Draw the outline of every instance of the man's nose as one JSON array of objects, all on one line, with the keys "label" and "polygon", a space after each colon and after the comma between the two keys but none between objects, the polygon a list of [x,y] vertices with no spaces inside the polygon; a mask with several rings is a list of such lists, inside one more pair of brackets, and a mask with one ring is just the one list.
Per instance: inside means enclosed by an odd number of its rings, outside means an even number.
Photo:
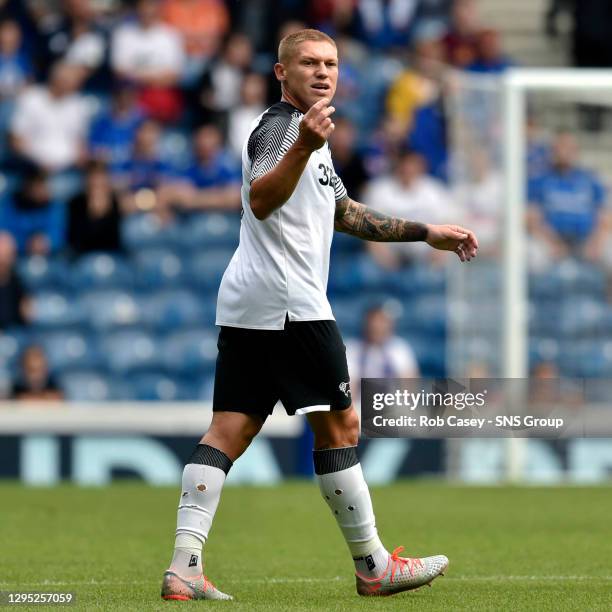
[{"label": "man's nose", "polygon": [[321,63],[317,64],[316,76],[327,76],[328,74],[328,67],[324,64],[326,63]]}]

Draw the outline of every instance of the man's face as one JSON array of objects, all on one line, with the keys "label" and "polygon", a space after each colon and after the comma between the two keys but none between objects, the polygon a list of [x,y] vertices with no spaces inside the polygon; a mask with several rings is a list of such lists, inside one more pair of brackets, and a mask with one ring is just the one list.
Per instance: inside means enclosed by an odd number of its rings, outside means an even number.
[{"label": "man's face", "polygon": [[571,167],[575,164],[578,157],[578,150],[576,142],[572,135],[568,134],[559,134],[553,144],[553,157],[556,165],[563,168]]},{"label": "man's face", "polygon": [[306,110],[323,97],[331,101],[335,93],[338,79],[338,60],[336,47],[325,41],[304,41],[298,45],[294,52],[284,64],[275,64],[276,76],[282,83],[287,94],[296,101],[301,110]]}]

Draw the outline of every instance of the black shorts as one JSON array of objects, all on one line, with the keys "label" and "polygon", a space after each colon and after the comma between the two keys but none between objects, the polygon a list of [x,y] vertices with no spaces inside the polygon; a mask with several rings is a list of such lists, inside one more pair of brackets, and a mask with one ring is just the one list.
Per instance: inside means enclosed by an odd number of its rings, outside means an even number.
[{"label": "black shorts", "polygon": [[282,403],[288,415],[303,414],[318,410],[341,410],[351,406],[351,397],[345,347],[335,321],[331,320],[299,322],[286,321],[284,330],[256,330],[222,326],[219,334],[213,405],[213,411],[227,411],[261,415],[265,419],[271,412],[279,399]]}]

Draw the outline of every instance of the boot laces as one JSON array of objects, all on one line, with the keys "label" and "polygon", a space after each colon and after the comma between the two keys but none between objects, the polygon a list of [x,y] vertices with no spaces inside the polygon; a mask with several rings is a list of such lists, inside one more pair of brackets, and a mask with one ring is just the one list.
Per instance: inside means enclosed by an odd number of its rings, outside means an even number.
[{"label": "boot laces", "polygon": [[414,576],[414,572],[417,567],[421,568],[424,566],[420,558],[410,558],[400,557],[399,554],[405,549],[402,545],[393,550],[391,557],[391,571],[390,582],[392,583],[397,572],[401,575],[406,568],[410,575],[410,576]]}]

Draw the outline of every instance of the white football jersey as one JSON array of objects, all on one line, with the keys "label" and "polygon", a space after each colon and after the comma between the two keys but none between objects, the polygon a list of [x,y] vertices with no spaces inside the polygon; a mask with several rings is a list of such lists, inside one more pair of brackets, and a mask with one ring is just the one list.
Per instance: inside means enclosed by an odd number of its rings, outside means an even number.
[{"label": "white football jersey", "polygon": [[334,318],[326,293],[336,202],[346,196],[346,189],[334,171],[328,144],[312,153],[293,193],[286,203],[261,222],[255,217],[250,207],[249,192],[252,181],[273,169],[296,140],[303,113],[285,101],[273,105],[253,122],[249,137],[242,150],[242,218],[239,245],[224,274],[218,294],[216,325],[273,330],[283,329],[286,317],[293,321],[329,320]]}]

